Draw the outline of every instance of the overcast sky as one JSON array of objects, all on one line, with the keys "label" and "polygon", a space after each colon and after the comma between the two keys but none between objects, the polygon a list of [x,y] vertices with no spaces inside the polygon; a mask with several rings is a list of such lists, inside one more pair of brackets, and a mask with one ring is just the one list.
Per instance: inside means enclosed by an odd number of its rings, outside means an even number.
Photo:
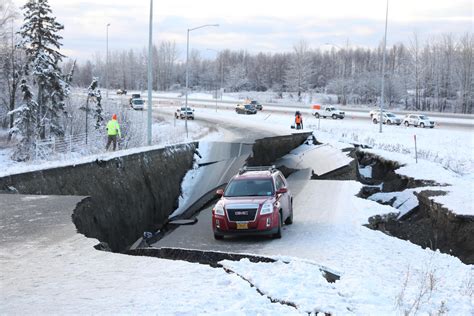
[{"label": "overcast sky", "polygon": [[[157,43],[164,40],[175,41],[179,49],[181,59],[185,59],[186,45],[186,30],[204,24],[220,24],[220,26],[200,29],[190,33],[191,49],[198,49],[203,56],[213,58],[216,53],[211,50],[234,49],[244,49],[252,53],[259,52],[279,52],[290,51],[295,43],[304,40],[313,48],[319,47],[330,48],[326,43],[331,43],[339,47],[345,46],[348,42],[350,46],[376,47],[383,38],[386,0],[248,0],[180,0],[158,1],[154,0],[153,42]],[[146,47],[148,40],[149,0],[49,0],[50,5],[57,20],[65,26],[63,33],[63,52],[69,57],[81,60],[92,59],[95,54],[105,54],[106,44],[106,26],[109,22],[109,50],[140,49]],[[473,0],[391,0],[389,6],[388,34],[387,43],[407,42],[415,31],[423,39],[442,33],[451,33],[458,35],[468,32],[473,32]],[[27,0],[14,0],[18,6],[22,6]]]}]

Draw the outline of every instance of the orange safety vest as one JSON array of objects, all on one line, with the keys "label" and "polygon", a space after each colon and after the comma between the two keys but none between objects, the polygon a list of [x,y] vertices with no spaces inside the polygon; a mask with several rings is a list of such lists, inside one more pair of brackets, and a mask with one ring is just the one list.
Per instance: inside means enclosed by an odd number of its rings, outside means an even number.
[{"label": "orange safety vest", "polygon": [[298,124],[302,123],[301,122],[301,116],[297,115],[295,119],[295,123]]}]

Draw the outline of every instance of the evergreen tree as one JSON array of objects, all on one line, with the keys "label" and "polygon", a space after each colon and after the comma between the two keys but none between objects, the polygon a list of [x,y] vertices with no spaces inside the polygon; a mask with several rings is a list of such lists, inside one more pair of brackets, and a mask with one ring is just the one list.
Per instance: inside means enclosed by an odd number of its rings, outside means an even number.
[{"label": "evergreen tree", "polygon": [[27,58],[27,72],[32,78],[33,82],[38,88],[36,105],[39,109],[36,111],[37,117],[37,127],[40,131],[40,137],[44,139],[46,132],[46,127],[49,126],[49,132],[57,136],[64,136],[64,131],[61,125],[61,117],[65,114],[65,100],[69,93],[69,86],[68,77],[62,74],[59,64],[64,56],[59,51],[61,44],[59,41],[63,38],[57,33],[65,27],[58,23],[52,13],[47,0],[31,0],[23,7],[24,13],[24,23],[19,33],[22,38],[20,45],[25,51]]},{"label": "evergreen tree", "polygon": [[19,144],[15,152],[13,153],[12,158],[17,161],[25,161],[30,159],[33,148],[33,143],[37,136],[38,129],[37,128],[37,114],[38,106],[25,79],[23,79],[20,84],[20,88],[23,95],[23,104],[14,110],[7,113],[12,116],[15,115],[16,117],[13,127],[9,131],[9,135],[18,137],[20,139]]},{"label": "evergreen tree", "polygon": [[[95,128],[98,129],[101,127],[104,120],[103,115],[103,109],[101,103],[101,91],[97,89],[98,85],[98,78],[94,77],[91,83],[88,88],[88,102],[90,100],[96,104],[95,110],[94,113],[94,117],[96,121]],[[87,108],[86,111],[88,110]]]}]

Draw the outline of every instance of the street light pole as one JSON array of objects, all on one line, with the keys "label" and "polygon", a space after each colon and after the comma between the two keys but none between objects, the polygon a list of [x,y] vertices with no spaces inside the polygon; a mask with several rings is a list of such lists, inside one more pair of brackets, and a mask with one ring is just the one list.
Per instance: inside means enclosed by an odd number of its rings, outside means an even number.
[{"label": "street light pole", "polygon": [[388,13],[388,3],[389,1],[387,0],[386,5],[386,15],[385,28],[385,32],[383,44],[383,53],[382,70],[381,89],[381,93],[380,114],[379,120],[380,122],[379,128],[379,132],[382,133],[383,118],[383,114],[384,94],[384,86],[385,68],[386,48],[387,29]]},{"label": "street light pole", "polygon": [[186,62],[186,79],[185,100],[185,124],[186,136],[188,139],[188,128],[187,124],[188,116],[188,90],[189,70],[189,34],[190,32],[201,28],[215,26],[213,27],[217,27],[220,25],[218,24],[206,24],[194,28],[188,29],[187,30],[187,41]]},{"label": "street light pole", "polygon": [[106,91],[106,97],[108,103],[108,54],[108,34],[109,26],[112,24],[108,23],[106,26],[106,81],[105,85]]},{"label": "street light pole", "polygon": [[150,146],[152,142],[152,62],[151,58],[152,52],[152,29],[153,7],[153,0],[150,0],[150,8],[149,27],[149,31],[148,64],[148,99],[147,104],[148,102],[147,111],[147,145]]},{"label": "street light pole", "polygon": [[224,85],[223,85],[224,69],[223,71],[224,61],[222,54],[220,59],[221,71],[220,85],[221,95],[221,100],[223,99]]}]

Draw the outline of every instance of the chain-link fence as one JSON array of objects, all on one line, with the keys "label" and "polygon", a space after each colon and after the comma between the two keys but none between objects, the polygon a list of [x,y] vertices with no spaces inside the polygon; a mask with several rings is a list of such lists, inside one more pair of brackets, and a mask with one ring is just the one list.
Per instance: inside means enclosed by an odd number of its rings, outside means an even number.
[{"label": "chain-link fence", "polygon": [[70,135],[63,137],[51,137],[47,139],[35,141],[35,149],[34,160],[57,160],[61,155],[70,157],[74,153],[78,156],[100,152],[104,150],[105,146],[106,136],[96,133],[88,133],[87,138],[85,133],[82,134]]}]

